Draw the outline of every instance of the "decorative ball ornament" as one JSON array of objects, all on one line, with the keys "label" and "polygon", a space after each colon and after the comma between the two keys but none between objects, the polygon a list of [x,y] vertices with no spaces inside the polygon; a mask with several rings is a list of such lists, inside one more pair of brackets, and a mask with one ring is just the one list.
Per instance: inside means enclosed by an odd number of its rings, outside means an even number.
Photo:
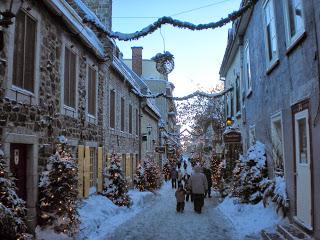
[{"label": "decorative ball ornament", "polygon": [[173,71],[174,67],[174,56],[169,52],[167,51],[163,53],[159,53],[150,60],[152,60],[156,62],[156,68],[158,72],[162,74],[167,75]]}]

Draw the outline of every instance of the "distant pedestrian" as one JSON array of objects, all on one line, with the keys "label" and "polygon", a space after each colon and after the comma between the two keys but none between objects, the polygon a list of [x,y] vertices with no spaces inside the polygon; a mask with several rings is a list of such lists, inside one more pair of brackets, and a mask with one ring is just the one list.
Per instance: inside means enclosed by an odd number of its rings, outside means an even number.
[{"label": "distant pedestrian", "polygon": [[178,188],[176,192],[175,193],[176,201],[177,199],[176,211],[179,212],[183,213],[185,204],[185,193],[186,193],[184,189],[183,190],[183,185],[181,184],[177,186],[179,187]]},{"label": "distant pedestrian", "polygon": [[181,171],[179,168],[177,176],[178,186],[181,184],[182,184],[183,176]]},{"label": "distant pedestrian", "polygon": [[185,172],[187,169],[187,165],[186,161],[184,161],[184,166],[183,164],[184,167]]},{"label": "distant pedestrian", "polygon": [[188,181],[188,188],[191,189],[192,193],[192,197],[194,202],[194,211],[200,214],[204,203],[204,195],[208,188],[206,176],[201,172],[202,168],[198,165],[194,167],[194,172],[190,177]]},{"label": "distant pedestrian", "polygon": [[[189,200],[190,195],[191,197],[191,190],[188,186],[188,184],[187,184],[190,177],[190,175],[186,173],[185,172],[184,178],[184,182],[186,193],[186,199],[187,203]],[[192,197],[191,200],[192,202]]]},{"label": "distant pedestrian", "polygon": [[172,184],[172,188],[176,188],[177,186],[177,171],[175,167],[172,167],[171,172],[171,178]]}]

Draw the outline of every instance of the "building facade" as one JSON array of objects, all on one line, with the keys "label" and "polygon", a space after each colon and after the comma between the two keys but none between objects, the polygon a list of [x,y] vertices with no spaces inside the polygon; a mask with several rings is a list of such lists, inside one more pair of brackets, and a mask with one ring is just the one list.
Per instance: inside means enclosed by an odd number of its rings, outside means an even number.
[{"label": "building facade", "polygon": [[[320,183],[319,147],[320,140],[319,97],[319,69],[320,65],[319,58],[319,1],[286,0],[280,1],[266,0],[257,2],[255,7],[242,16],[234,25],[234,32],[227,49],[220,72],[226,79],[226,84],[230,83],[228,73],[240,73],[241,131],[243,139],[243,149],[248,149],[257,139],[266,145],[270,177],[283,176],[286,181],[286,187],[290,204],[290,218],[295,225],[302,228],[316,238],[320,238],[320,214],[318,190]],[[239,77],[233,75],[233,80]],[[238,113],[230,110],[231,114]]]}]

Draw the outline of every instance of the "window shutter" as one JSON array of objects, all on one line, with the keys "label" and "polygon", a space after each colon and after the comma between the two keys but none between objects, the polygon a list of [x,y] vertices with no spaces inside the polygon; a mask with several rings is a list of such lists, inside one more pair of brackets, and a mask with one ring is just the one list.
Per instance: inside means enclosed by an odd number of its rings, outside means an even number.
[{"label": "window shutter", "polygon": [[78,148],[78,186],[79,196],[81,199],[84,195],[83,189],[84,177],[84,147],[83,145],[79,145]]},{"label": "window shutter", "polygon": [[98,192],[102,192],[103,186],[103,173],[102,175],[103,171],[103,149],[102,147],[98,147],[98,158],[97,175],[97,188]]},{"label": "window shutter", "polygon": [[27,16],[26,17],[26,23],[25,44],[25,49],[24,70],[24,89],[25,89],[31,92],[34,92],[34,75],[35,55],[36,35],[36,24],[34,20]]},{"label": "window shutter", "polygon": [[115,92],[116,91],[112,90],[110,92],[110,126],[111,128],[115,128]]},{"label": "window shutter", "polygon": [[130,177],[131,169],[131,163],[130,154],[126,154],[126,169],[125,173],[126,177]]},{"label": "window shutter", "polygon": [[70,105],[69,94],[69,81],[70,83],[69,75],[70,57],[70,50],[67,48],[65,48],[65,55],[64,62],[65,60],[64,67],[64,104],[68,106]]},{"label": "window shutter", "polygon": [[70,107],[76,108],[76,55],[71,50],[70,53],[70,87],[69,91]]},{"label": "window shutter", "polygon": [[84,197],[87,197],[89,195],[90,183],[90,149],[87,145],[85,148],[84,169]]}]

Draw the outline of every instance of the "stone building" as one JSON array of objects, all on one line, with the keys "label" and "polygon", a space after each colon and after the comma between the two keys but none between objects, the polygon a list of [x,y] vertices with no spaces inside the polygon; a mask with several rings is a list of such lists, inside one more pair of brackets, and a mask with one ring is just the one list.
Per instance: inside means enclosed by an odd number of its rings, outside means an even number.
[{"label": "stone building", "polygon": [[[254,8],[249,11],[236,22],[226,50],[220,73],[229,83],[236,87],[238,81],[240,86],[241,132],[243,139],[243,149],[248,149],[257,139],[266,145],[270,177],[283,176],[286,182],[286,189],[290,206],[290,219],[294,225],[304,230],[316,239],[320,238],[320,197],[317,193],[320,185],[320,164],[319,160],[320,126],[319,109],[320,99],[320,62],[319,58],[320,20],[320,1],[285,0],[281,1],[267,0],[265,1],[258,1]],[[229,108],[233,106],[233,110],[229,109],[229,113],[234,116],[239,109],[237,91],[229,96]]]},{"label": "stone building", "polygon": [[[57,1],[46,0],[42,1],[24,1],[21,6],[17,7],[18,11],[16,16],[8,27],[1,29],[1,37],[3,41],[0,51],[1,60],[0,67],[0,137],[8,162],[10,170],[17,179],[18,193],[27,203],[30,225],[35,224],[38,187],[38,177],[49,156],[54,152],[54,148],[58,136],[64,135],[73,149],[73,154],[77,159],[79,166],[79,185],[80,197],[101,190],[102,186],[103,150],[105,143],[106,136],[103,130],[105,121],[104,106],[108,73],[108,67],[111,63],[106,62],[106,46],[112,47],[111,41],[107,39],[100,41],[96,36],[93,30],[83,23],[79,13],[66,1],[62,0]],[[1,1],[0,6],[1,11],[9,8],[9,1]],[[15,0],[14,5],[21,3]]]}]

